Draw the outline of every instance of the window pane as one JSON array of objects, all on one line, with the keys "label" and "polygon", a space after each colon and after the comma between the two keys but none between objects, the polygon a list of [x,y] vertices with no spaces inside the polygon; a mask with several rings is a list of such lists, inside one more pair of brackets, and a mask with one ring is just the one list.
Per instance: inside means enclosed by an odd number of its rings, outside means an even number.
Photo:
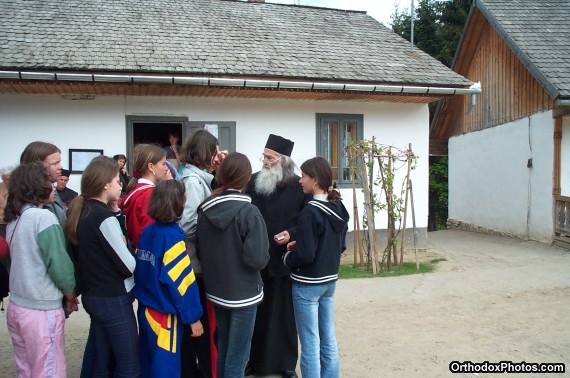
[{"label": "window pane", "polygon": [[337,181],[341,187],[349,187],[352,181],[348,161],[345,152],[350,140],[359,141],[363,134],[363,116],[360,114],[351,114],[317,113],[317,155],[326,158],[331,165],[333,173],[333,180]]},{"label": "window pane", "polygon": [[338,122],[334,121],[323,121],[322,134],[321,136],[323,144],[323,154],[326,159],[330,162],[332,169],[333,179],[337,179],[338,176],[339,158],[338,152],[339,148]]},{"label": "window pane", "polygon": [[347,158],[346,154],[346,150],[348,146],[350,141],[356,141],[357,135],[356,133],[357,129],[357,121],[344,121],[343,124],[343,141],[342,139],[343,144],[342,153],[343,153],[342,170],[343,174],[342,179],[344,181],[350,181],[351,179],[348,156]]}]

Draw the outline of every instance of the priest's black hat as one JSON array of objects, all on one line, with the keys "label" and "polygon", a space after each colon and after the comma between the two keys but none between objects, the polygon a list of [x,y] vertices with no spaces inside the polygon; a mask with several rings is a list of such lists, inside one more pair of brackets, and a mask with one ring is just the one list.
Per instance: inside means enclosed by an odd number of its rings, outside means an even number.
[{"label": "priest's black hat", "polygon": [[66,169],[61,169],[61,173],[60,176],[69,177],[70,175],[70,171]]},{"label": "priest's black hat", "polygon": [[290,157],[294,146],[294,142],[288,139],[283,138],[283,137],[272,134],[270,134],[266,143],[265,148],[270,149],[282,155],[285,155]]}]

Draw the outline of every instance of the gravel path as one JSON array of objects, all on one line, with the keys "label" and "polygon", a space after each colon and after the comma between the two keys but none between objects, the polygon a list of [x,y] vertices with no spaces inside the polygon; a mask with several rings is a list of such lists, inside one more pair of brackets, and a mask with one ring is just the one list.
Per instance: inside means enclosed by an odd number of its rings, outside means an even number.
[{"label": "gravel path", "polygon": [[[505,374],[469,373],[451,374],[448,367],[451,361],[494,362],[506,361],[521,362],[563,362],[570,368],[570,324],[568,315],[570,308],[570,251],[538,243],[452,230],[428,234],[428,249],[420,251],[420,259],[444,258],[434,273],[390,278],[340,280],[337,286],[336,303],[336,331],[340,348],[342,377],[431,377],[460,376],[503,377]],[[84,311],[72,315],[66,324],[68,377],[79,376],[82,354],[89,321]],[[0,377],[15,377],[11,342],[7,332],[5,313],[0,313]],[[560,374],[533,375],[554,377]]]}]

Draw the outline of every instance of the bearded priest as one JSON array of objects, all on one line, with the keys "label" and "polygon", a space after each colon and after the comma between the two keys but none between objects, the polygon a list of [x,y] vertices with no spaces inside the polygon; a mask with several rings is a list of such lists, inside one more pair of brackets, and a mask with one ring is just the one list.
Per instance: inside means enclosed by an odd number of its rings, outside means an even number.
[{"label": "bearded priest", "polygon": [[250,360],[245,372],[246,376],[251,374],[260,375],[279,374],[284,377],[296,377],[296,368],[298,356],[298,345],[291,291],[290,270],[282,263],[281,258],[286,251],[287,243],[295,239],[297,220],[301,210],[310,198],[304,194],[299,183],[300,178],[295,172],[296,166],[291,158],[294,142],[277,135],[270,134],[260,159],[263,165],[261,170],[252,176],[247,192],[252,197],[252,203],[259,208],[266,224],[270,246],[269,250],[270,260],[266,268],[261,273],[264,285],[264,299],[258,308],[251,349]]}]

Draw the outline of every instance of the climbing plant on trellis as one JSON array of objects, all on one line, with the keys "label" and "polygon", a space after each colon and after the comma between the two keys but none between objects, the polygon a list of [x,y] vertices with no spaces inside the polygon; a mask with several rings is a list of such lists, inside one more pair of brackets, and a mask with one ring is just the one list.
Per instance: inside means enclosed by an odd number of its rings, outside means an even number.
[{"label": "climbing plant on trellis", "polygon": [[[403,257],[406,225],[411,187],[410,171],[415,168],[417,156],[413,153],[411,143],[406,150],[390,145],[378,144],[373,137],[372,140],[351,141],[345,151],[348,159],[352,180],[353,197],[354,241],[354,264],[371,266],[374,274],[380,271],[389,270],[393,267],[401,267],[403,263]],[[380,211],[385,211],[387,215],[386,244],[380,254],[377,245],[375,227],[376,216]],[[356,182],[360,182],[364,196],[364,204],[361,227],[359,220],[358,208],[356,204]],[[396,173],[402,169],[406,169],[406,174],[401,182],[397,182],[401,176]],[[401,249],[398,255],[398,243]],[[413,195],[412,198],[412,211],[413,215]]]}]

